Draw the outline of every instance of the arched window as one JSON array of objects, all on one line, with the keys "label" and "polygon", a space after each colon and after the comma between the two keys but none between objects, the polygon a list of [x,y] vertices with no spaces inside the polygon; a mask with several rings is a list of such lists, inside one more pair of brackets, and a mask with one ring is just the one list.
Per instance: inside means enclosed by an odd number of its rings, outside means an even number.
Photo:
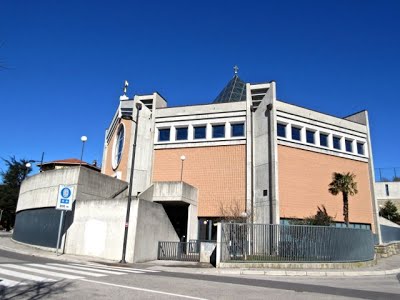
[{"label": "arched window", "polygon": [[118,166],[120,162],[122,155],[123,148],[124,144],[124,135],[125,137],[124,127],[122,123],[118,128],[117,135],[114,146],[113,157],[113,167],[115,170]]}]

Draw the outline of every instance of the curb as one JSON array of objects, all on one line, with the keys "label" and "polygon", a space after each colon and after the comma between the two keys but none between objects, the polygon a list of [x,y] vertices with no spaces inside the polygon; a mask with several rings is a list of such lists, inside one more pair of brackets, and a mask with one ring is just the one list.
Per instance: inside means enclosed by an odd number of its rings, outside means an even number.
[{"label": "curb", "polygon": [[[208,272],[203,270],[200,272],[191,272],[189,267],[184,270],[180,270],[172,269],[167,266],[161,266],[163,271],[174,273],[178,272],[194,274],[213,275],[247,275],[270,276],[280,276],[293,277],[297,276],[304,277],[354,277],[379,276],[394,275],[400,273],[400,268],[388,270],[370,271],[311,271],[304,270],[300,271],[288,270],[256,270],[234,269],[213,269],[215,272]],[[76,262],[88,261],[86,257],[81,259],[68,257],[62,255],[53,257],[49,254],[55,254],[55,252],[43,253],[33,253],[28,250],[15,249],[6,246],[0,245],[0,249],[3,250],[21,254],[40,257],[50,259],[56,259],[65,261]],[[151,269],[157,269],[156,265]],[[92,259],[101,260],[97,258],[90,258]],[[38,249],[37,247],[32,249]]]},{"label": "curb", "polygon": [[232,275],[253,275],[276,276],[296,276],[319,277],[354,277],[377,276],[394,275],[400,273],[400,268],[395,269],[375,271],[336,271],[327,272],[325,271],[297,271],[271,270],[267,271],[253,270],[237,270],[236,272],[231,270],[224,271],[222,270],[218,271],[219,274]]}]

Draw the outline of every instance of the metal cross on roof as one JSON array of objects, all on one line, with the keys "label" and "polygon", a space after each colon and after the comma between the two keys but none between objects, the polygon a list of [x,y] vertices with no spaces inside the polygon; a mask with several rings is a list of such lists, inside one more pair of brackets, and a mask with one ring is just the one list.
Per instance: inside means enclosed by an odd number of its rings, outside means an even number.
[{"label": "metal cross on roof", "polygon": [[239,68],[238,67],[236,64],[233,68],[234,70],[234,74],[237,75],[238,73]]}]

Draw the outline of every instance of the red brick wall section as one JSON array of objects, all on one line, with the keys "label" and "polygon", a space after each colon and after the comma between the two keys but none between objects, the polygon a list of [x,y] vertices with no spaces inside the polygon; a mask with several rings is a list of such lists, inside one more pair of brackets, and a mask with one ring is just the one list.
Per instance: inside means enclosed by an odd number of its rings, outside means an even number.
[{"label": "red brick wall section", "polygon": [[236,210],[245,211],[245,193],[246,179],[245,168],[246,162],[245,145],[235,145],[233,146],[223,146],[169,149],[155,150],[155,155],[153,173],[153,181],[180,181],[181,171],[181,162],[180,157],[185,154],[186,158],[184,162],[183,175],[183,181],[198,188],[199,190],[198,201],[198,213],[199,217],[214,217],[221,216],[221,203],[228,211],[231,208]]},{"label": "red brick wall section", "polygon": [[358,185],[358,194],[354,196],[350,196],[349,203],[349,218],[350,222],[361,223],[373,223],[372,206],[368,163],[313,152],[280,145],[278,146],[279,178],[279,188],[280,214],[281,218],[291,218],[293,217],[302,218],[316,214],[317,206],[325,205],[329,214],[334,217],[338,221],[343,221],[343,203],[341,194],[334,196],[329,193],[328,186],[332,179],[332,172],[351,172],[357,175],[355,179]]}]

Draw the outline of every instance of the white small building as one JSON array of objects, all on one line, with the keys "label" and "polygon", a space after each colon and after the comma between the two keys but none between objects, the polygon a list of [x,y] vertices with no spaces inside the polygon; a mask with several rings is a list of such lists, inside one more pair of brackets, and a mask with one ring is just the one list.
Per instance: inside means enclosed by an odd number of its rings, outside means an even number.
[{"label": "white small building", "polygon": [[400,181],[385,181],[383,182],[376,182],[375,185],[375,190],[378,203],[380,207],[384,206],[385,202],[389,200],[393,202],[400,211]]}]

